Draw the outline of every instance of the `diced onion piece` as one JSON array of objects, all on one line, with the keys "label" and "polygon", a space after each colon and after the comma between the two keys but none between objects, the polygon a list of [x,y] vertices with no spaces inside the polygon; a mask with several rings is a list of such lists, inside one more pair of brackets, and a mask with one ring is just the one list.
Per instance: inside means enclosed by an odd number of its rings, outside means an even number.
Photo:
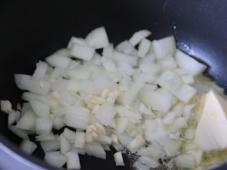
[{"label": "diced onion piece", "polygon": [[62,133],[69,142],[73,144],[75,141],[76,136],[76,132],[73,131],[67,128],[64,128],[64,129],[63,133]]},{"label": "diced onion piece", "polygon": [[30,112],[25,112],[21,117],[18,122],[17,121],[16,127],[23,130],[35,130],[36,115],[35,117],[34,113]]},{"label": "diced onion piece", "polygon": [[138,54],[139,57],[144,57],[148,52],[151,46],[151,44],[150,40],[146,39],[143,39],[139,45]]},{"label": "diced onion piece", "polygon": [[180,155],[175,158],[176,164],[178,167],[183,168],[191,169],[195,168],[196,164],[195,158],[191,155],[189,154],[184,154]]},{"label": "diced onion piece", "polygon": [[126,133],[118,134],[118,139],[122,146],[123,145],[125,148],[129,143],[130,141],[131,143],[132,139],[129,135],[130,134],[128,134],[125,132]]},{"label": "diced onion piece", "polygon": [[46,74],[48,67],[47,63],[40,61],[36,64],[36,69],[33,74],[33,78],[34,77],[41,79],[44,78],[44,77]]},{"label": "diced onion piece", "polygon": [[109,42],[108,37],[106,31],[104,27],[100,27],[98,28],[97,28],[93,30],[87,35],[86,40],[86,41],[88,45],[97,49],[99,48],[103,48],[109,45]]},{"label": "diced onion piece", "polygon": [[116,48],[117,51],[128,55],[137,55],[137,52],[133,45],[128,41],[126,41],[128,40],[124,41],[117,45]]},{"label": "diced onion piece", "polygon": [[109,144],[109,146],[112,142],[112,138],[108,136],[104,135],[103,135],[99,137],[98,140],[101,144]]},{"label": "diced onion piece", "polygon": [[29,140],[25,140],[21,143],[20,147],[23,151],[29,154],[32,154],[35,150],[37,147],[37,145]]},{"label": "diced onion piece", "polygon": [[13,110],[9,113],[8,118],[8,125],[11,125],[18,121],[20,118],[20,112],[19,111],[15,111]]},{"label": "diced onion piece", "polygon": [[178,153],[181,146],[181,142],[179,140],[171,139],[169,138],[171,137],[165,136],[161,138],[160,139],[159,144],[162,146],[166,153],[166,155],[170,156],[174,156]]},{"label": "diced onion piece", "polygon": [[113,55],[113,59],[118,63],[116,64],[120,64],[123,63],[128,64],[132,66],[138,65],[137,64],[138,57],[137,59],[137,57],[126,54],[116,51],[114,51]]},{"label": "diced onion piece", "polygon": [[51,132],[52,128],[52,121],[48,118],[45,117],[41,118],[37,118],[36,121],[36,132],[39,134],[49,134]]},{"label": "diced onion piece", "polygon": [[47,103],[44,103],[40,101],[36,100],[30,100],[29,102],[33,110],[37,115],[37,116],[42,117],[48,117],[50,109],[50,108]]},{"label": "diced onion piece", "polygon": [[198,166],[200,164],[203,158],[203,151],[202,151],[199,149],[193,149],[187,152],[187,153],[192,155],[195,159]]},{"label": "diced onion piece", "polygon": [[173,72],[169,71],[166,71],[162,73],[158,80],[159,84],[167,89],[173,94],[180,100],[184,102],[188,102],[196,93],[196,89],[191,86],[184,83],[183,82],[179,77],[178,75]]},{"label": "diced onion piece", "polygon": [[15,74],[15,80],[16,84],[18,87],[19,88],[23,90],[27,90],[37,94],[46,94],[48,93],[50,89],[50,85],[47,81],[41,80],[36,78],[36,79],[30,76],[22,74]]},{"label": "diced onion piece", "polygon": [[72,46],[71,50],[70,48],[70,55],[75,58],[77,58],[88,61],[89,60],[91,60],[95,53],[94,49],[90,47],[81,45],[75,43]]},{"label": "diced onion piece", "polygon": [[116,165],[117,166],[124,166],[124,162],[123,157],[121,152],[117,152],[114,154],[114,158]]},{"label": "diced onion piece", "polygon": [[147,37],[151,34],[151,32],[147,30],[141,30],[139,31],[134,33],[133,35],[129,40],[129,41],[133,46],[137,45],[140,41]]},{"label": "diced onion piece", "polygon": [[65,154],[67,161],[66,160],[67,169],[81,169],[81,167],[78,153],[74,152],[68,152]]},{"label": "diced onion piece", "polygon": [[71,37],[69,42],[67,46],[68,49],[71,49],[74,43],[81,45],[86,46],[86,41],[84,39],[76,37]]},{"label": "diced onion piece", "polygon": [[88,155],[103,159],[106,159],[106,153],[104,149],[100,144],[96,143],[90,143],[88,144],[87,144],[85,148],[86,152]]},{"label": "diced onion piece", "polygon": [[156,119],[150,120],[145,120],[144,130],[144,134],[147,141],[152,142],[157,141],[155,142],[159,142],[162,138],[166,136],[167,132],[167,131],[164,126],[162,120],[163,119],[157,118]]},{"label": "diced onion piece", "polygon": [[64,118],[61,116],[56,116],[53,120],[53,128],[58,130],[62,128],[63,126],[64,128]]},{"label": "diced onion piece", "polygon": [[75,140],[74,147],[79,148],[84,148],[85,144],[85,133],[83,132],[77,131],[75,135]]},{"label": "diced onion piece", "polygon": [[42,148],[44,151],[45,152],[56,151],[60,149],[60,143],[58,139],[57,140],[43,141],[40,143]]},{"label": "diced onion piece", "polygon": [[69,142],[64,136],[65,135],[60,135],[60,149],[61,153],[65,154],[65,152],[66,154],[69,150],[70,152],[71,146]]},{"label": "diced onion piece", "polygon": [[186,71],[186,73],[188,73],[193,75],[197,75],[203,72],[206,68],[207,67],[203,64],[199,62],[193,58],[182,52],[178,50],[177,51],[175,57],[178,64],[182,69]]},{"label": "diced onion piece", "polygon": [[5,112],[3,113],[8,113],[12,111],[12,105],[10,101],[8,100],[1,100],[1,104],[0,102],[1,107],[1,111]]},{"label": "diced onion piece", "polygon": [[151,62],[144,62],[142,63],[141,63],[139,67],[141,71],[143,71],[145,73],[149,73],[150,76],[155,75],[159,73],[161,69],[160,66]]},{"label": "diced onion piece", "polygon": [[58,67],[62,69],[66,68],[69,64],[71,60],[70,59],[68,56],[69,56],[69,50],[67,49],[63,49],[59,50],[53,54],[46,58],[46,60],[51,66]]},{"label": "diced onion piece", "polygon": [[122,99],[123,104],[127,104],[130,105],[134,100],[135,102],[137,95],[138,97],[138,94],[143,87],[145,83],[145,79],[144,81],[143,78],[139,77],[135,82],[126,92],[126,93],[123,94]]},{"label": "diced onion piece", "polygon": [[118,114],[119,115],[123,117],[126,117],[131,121],[135,123],[137,122],[138,123],[141,119],[141,115],[136,112],[133,111],[125,106],[120,106],[116,107],[116,110]]},{"label": "diced onion piece", "polygon": [[71,151],[76,152],[81,155],[85,155],[86,153],[84,147],[83,149],[79,148],[72,148]]},{"label": "diced onion piece", "polygon": [[108,46],[103,48],[103,54],[102,52],[103,57],[112,58],[113,54],[113,45],[111,44]]},{"label": "diced onion piece", "polygon": [[84,108],[74,107],[68,111],[65,116],[65,124],[71,127],[82,129],[86,129],[90,121],[89,110],[88,110]]},{"label": "diced onion piece", "polygon": [[107,126],[111,124],[112,120],[114,117],[116,113],[115,108],[114,110],[113,104],[112,104],[108,102],[104,104],[97,110],[95,115],[96,115],[97,120],[99,120],[102,124]]},{"label": "diced onion piece", "polygon": [[[29,92],[25,92],[24,94],[23,92],[22,99],[25,99],[23,100],[30,102],[28,101],[33,101],[33,100],[42,102],[43,103],[49,104],[49,100],[46,95],[42,95]],[[26,103],[23,105],[22,112],[31,111],[32,109],[31,105],[29,104],[31,103]]]},{"label": "diced onion piece", "polygon": [[145,139],[140,135],[138,136],[131,141],[128,145],[127,148],[128,148],[130,152],[134,153],[139,149],[145,144]]},{"label": "diced onion piece", "polygon": [[171,69],[176,68],[177,64],[175,60],[172,56],[167,56],[169,57],[166,57],[158,61],[160,65],[161,65],[163,69]]},{"label": "diced onion piece", "polygon": [[141,93],[141,100],[148,105],[152,107],[152,109],[162,112],[166,112],[169,111],[169,110],[175,102],[175,99],[173,95],[166,90],[162,88],[159,89],[155,91],[151,91],[143,90]]},{"label": "diced onion piece", "polygon": [[194,83],[194,77],[191,75],[184,75],[183,74],[182,79],[186,84],[190,84]]},{"label": "diced onion piece", "polygon": [[177,89],[179,90],[175,92],[176,96],[182,101],[187,102],[195,95],[197,91],[192,87],[188,85],[184,85],[179,89]]},{"label": "diced onion piece", "polygon": [[123,117],[122,118],[118,118],[117,121],[116,131],[119,133],[123,133],[127,127],[128,123],[128,119]]},{"label": "diced onion piece", "polygon": [[159,59],[170,56],[174,54],[176,50],[176,46],[175,41],[173,36],[171,36],[158,40],[154,40],[152,44],[152,47],[154,51],[156,57]]},{"label": "diced onion piece", "polygon": [[151,157],[155,160],[157,161],[159,159],[163,157],[164,157],[165,153],[166,154],[164,150],[163,151],[163,147],[158,144],[159,143],[153,142],[152,144],[147,147],[143,147],[138,151],[138,155]]},{"label": "diced onion piece", "polygon": [[107,57],[103,57],[101,60],[102,64],[107,71],[110,72],[116,72],[117,69],[115,64],[112,59]]},{"label": "diced onion piece", "polygon": [[47,162],[52,165],[58,167],[62,167],[66,162],[66,157],[58,151],[54,152],[48,152],[45,154],[45,158],[44,158],[46,162]]},{"label": "diced onion piece", "polygon": [[43,134],[36,136],[36,141],[51,141],[56,139],[56,138],[53,133],[48,133],[50,134]]},{"label": "diced onion piece", "polygon": [[163,118],[163,122],[166,124],[171,125],[174,121],[177,115],[177,113],[173,111],[171,112],[170,112]]},{"label": "diced onion piece", "polygon": [[159,163],[154,160],[153,159],[149,157],[141,156],[142,157],[138,157],[140,158],[135,162],[133,166],[137,169],[140,170],[145,170],[156,169],[159,165]]},{"label": "diced onion piece", "polygon": [[130,76],[134,74],[135,71],[131,65],[127,63],[119,63],[118,66],[118,70],[121,74]]}]

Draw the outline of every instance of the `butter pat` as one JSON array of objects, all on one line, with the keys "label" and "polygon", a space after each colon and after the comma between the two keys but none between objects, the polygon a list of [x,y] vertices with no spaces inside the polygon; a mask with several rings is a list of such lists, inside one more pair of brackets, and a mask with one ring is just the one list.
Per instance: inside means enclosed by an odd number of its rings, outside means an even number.
[{"label": "butter pat", "polygon": [[197,127],[196,131],[195,140],[202,150],[207,152],[214,151],[218,151],[227,148],[227,100],[225,99],[221,96],[212,91],[209,91],[205,96],[204,100],[204,104],[202,110],[202,114]]}]

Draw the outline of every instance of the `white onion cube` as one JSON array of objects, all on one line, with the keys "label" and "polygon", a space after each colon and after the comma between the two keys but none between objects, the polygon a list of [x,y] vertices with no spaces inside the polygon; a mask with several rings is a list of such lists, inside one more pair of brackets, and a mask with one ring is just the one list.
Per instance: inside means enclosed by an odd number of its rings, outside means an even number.
[{"label": "white onion cube", "polygon": [[70,48],[70,55],[75,58],[77,58],[88,61],[89,60],[91,60],[95,53],[95,50],[93,48],[86,46],[80,45],[75,43],[72,46],[71,50]]},{"label": "white onion cube", "polygon": [[93,30],[87,35],[86,40],[86,41],[88,45],[97,49],[99,48],[103,48],[109,45],[109,42],[108,37],[106,31],[104,27],[100,27],[98,28],[97,28]]}]

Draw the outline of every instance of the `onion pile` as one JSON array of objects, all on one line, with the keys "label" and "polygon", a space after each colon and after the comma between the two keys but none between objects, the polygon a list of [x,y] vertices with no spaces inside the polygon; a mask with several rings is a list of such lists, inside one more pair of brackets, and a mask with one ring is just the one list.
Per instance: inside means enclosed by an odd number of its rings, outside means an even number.
[{"label": "onion pile", "polygon": [[[8,100],[1,101],[1,109],[8,114],[8,126],[15,134],[24,139],[20,147],[30,155],[37,148],[36,144],[29,140],[29,135],[34,133],[36,142],[40,142],[42,148],[45,153],[45,161],[56,167],[61,167],[66,164],[67,169],[81,169],[79,154],[87,154],[102,159],[106,159],[106,151],[110,151],[110,145],[115,148],[117,152],[113,155],[117,166],[124,166],[123,153],[135,154],[139,157],[132,163],[135,168],[142,170],[155,169],[163,166],[170,169],[175,167],[192,169],[199,166],[204,152],[194,143],[194,135],[196,127],[194,116],[200,95],[211,89],[222,90],[209,80],[205,82],[200,80],[206,66],[176,48],[174,37],[170,36],[159,40],[150,41],[147,37],[152,33],[146,29],[137,32],[128,40],[123,41],[114,48],[110,42],[104,27],[93,29],[85,38],[72,37],[68,44],[67,48],[61,49],[36,64],[36,68],[33,75],[15,74],[15,81],[18,87],[24,91],[22,97],[25,102],[14,110]],[[54,134],[53,129],[58,130],[63,129],[61,134]],[[97,49],[102,49],[101,53],[97,53]]]}]

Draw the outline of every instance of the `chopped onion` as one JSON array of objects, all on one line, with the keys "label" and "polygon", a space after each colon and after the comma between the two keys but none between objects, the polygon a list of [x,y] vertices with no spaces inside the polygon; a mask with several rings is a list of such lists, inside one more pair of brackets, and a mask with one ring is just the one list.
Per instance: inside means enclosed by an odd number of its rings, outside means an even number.
[{"label": "chopped onion", "polygon": [[39,79],[45,78],[44,77],[46,74],[48,67],[47,63],[43,62],[44,61],[40,61],[36,64],[36,68],[32,76]]},{"label": "chopped onion", "polygon": [[171,108],[174,103],[175,105],[175,100],[174,96],[173,96],[166,90],[162,88],[159,89],[155,91],[142,91],[141,98],[142,101],[148,105],[152,107],[153,110],[156,110],[162,112],[167,112]]},{"label": "chopped onion", "polygon": [[154,40],[152,44],[152,47],[154,51],[156,57],[159,59],[173,55],[175,53],[176,47],[175,41],[173,36],[169,36],[171,37],[167,37],[159,40]]},{"label": "chopped onion", "polygon": [[129,152],[130,150],[133,154],[134,153],[145,144],[145,141],[143,137],[139,135],[140,136],[138,136],[131,141],[128,145]]},{"label": "chopped onion", "polygon": [[23,151],[29,154],[32,154],[35,150],[37,147],[38,146],[34,143],[28,140],[24,140],[21,144],[20,147]]},{"label": "chopped onion", "polygon": [[129,55],[136,55],[137,53],[137,52],[133,45],[128,41],[124,41],[122,42],[116,46],[116,50],[119,52]]},{"label": "chopped onion", "polygon": [[23,90],[27,90],[33,92],[37,94],[45,94],[49,92],[50,88],[50,86],[48,82],[44,80],[39,80],[41,79],[34,78],[30,76],[21,74],[16,74],[15,77],[15,81],[18,87]]},{"label": "chopped onion", "polygon": [[69,64],[70,62],[70,58],[68,57],[69,55],[69,50],[67,49],[62,49],[60,50],[59,50],[50,56],[46,58],[46,61],[51,65],[55,67],[61,68],[62,69],[66,68]]},{"label": "chopped onion", "polygon": [[118,166],[124,166],[124,161],[122,155],[122,153],[121,152],[117,152],[114,154],[114,159],[117,167]]},{"label": "chopped onion", "polygon": [[17,121],[16,127],[23,130],[33,130],[31,131],[35,130],[36,115],[35,117],[34,113],[30,112],[25,112],[21,117],[18,122]]},{"label": "chopped onion", "polygon": [[87,109],[75,107],[73,107],[69,109],[68,110],[65,116],[65,124],[71,127],[82,129],[86,129],[89,123],[90,119],[89,115],[89,111]]},{"label": "chopped onion", "polygon": [[58,139],[55,140],[43,141],[40,143],[42,148],[45,152],[56,151],[60,149],[60,143]]},{"label": "chopped onion", "polygon": [[176,45],[173,35],[162,39],[151,41],[146,38],[152,33],[146,29],[135,32],[129,40],[124,40],[115,47],[110,43],[104,26],[91,31],[85,38],[71,37],[67,47],[59,50],[49,56],[43,61],[39,61],[36,65],[36,69],[32,75],[16,74],[15,79],[18,88],[23,89],[22,99],[26,102],[18,106],[17,110],[13,110],[12,105],[8,100],[1,100],[1,110],[8,114],[8,126],[11,131],[24,140],[21,145],[22,149],[28,153],[32,153],[36,148],[36,144],[29,140],[29,135],[35,135],[35,141],[39,142],[45,154],[45,161],[57,167],[61,167],[66,164],[67,169],[80,169],[81,167],[78,154],[94,156],[106,160],[106,151],[110,151],[111,146],[115,148],[114,160],[117,166],[124,166],[122,154],[129,152],[129,157],[134,155],[138,158],[133,166],[141,170],[165,168],[173,169],[180,168],[192,169],[199,168],[203,159],[203,151],[194,142],[195,132],[199,116],[195,113],[199,112],[200,96],[212,89],[223,95],[223,89],[201,74],[206,69],[205,65],[176,49]]},{"label": "chopped onion", "polygon": [[74,43],[85,46],[87,45],[85,40],[81,38],[75,37],[71,37],[67,46],[68,49],[71,49]]},{"label": "chopped onion", "polygon": [[80,162],[79,158],[78,153],[74,152],[68,152],[64,155],[66,155],[67,162],[66,160],[67,164],[66,162],[67,166],[67,169],[80,169],[81,168],[80,163]]},{"label": "chopped onion", "polygon": [[203,64],[202,64],[196,60],[184,53],[178,50],[177,51],[175,56],[176,58],[176,60],[179,66],[188,73],[193,75],[197,75],[203,72],[206,68],[207,67]]},{"label": "chopped onion", "polygon": [[117,121],[116,131],[119,133],[123,133],[127,127],[128,121],[128,119],[123,117],[121,119],[120,117]]},{"label": "chopped onion", "polygon": [[143,57],[147,54],[150,49],[151,43],[148,39],[143,39],[139,45],[138,54],[139,57]]},{"label": "chopped onion", "polygon": [[8,125],[11,125],[18,121],[20,118],[20,112],[18,111],[11,110],[13,111],[9,112],[8,119]]},{"label": "chopped onion", "polygon": [[58,130],[62,128],[63,126],[64,128],[64,118],[61,116],[56,116],[53,120],[53,128]]},{"label": "chopped onion", "polygon": [[133,166],[137,169],[139,170],[143,170],[156,169],[159,165],[159,163],[155,161],[151,158],[149,157],[141,156],[134,164]]},{"label": "chopped onion", "polygon": [[86,40],[86,41],[88,45],[97,49],[99,48],[103,48],[109,45],[109,42],[108,37],[106,31],[104,27],[100,27],[98,28],[97,28],[93,30],[87,35]]},{"label": "chopped onion", "polygon": [[104,149],[100,144],[96,143],[90,143],[88,144],[87,144],[85,148],[86,152],[88,155],[103,159],[106,159],[106,153]]},{"label": "chopped onion", "polygon": [[49,134],[51,132],[52,128],[52,121],[48,118],[37,118],[36,121],[35,128],[37,133],[40,134]]},{"label": "chopped onion", "polygon": [[50,109],[50,108],[47,104],[37,100],[30,100],[29,102],[33,110],[37,115],[37,116],[44,117],[48,117]]},{"label": "chopped onion", "polygon": [[106,103],[102,105],[96,112],[96,116],[97,120],[99,120],[103,125],[107,125],[106,126],[111,124],[112,120],[114,117],[116,113],[116,112],[112,104],[110,103]]},{"label": "chopped onion", "polygon": [[95,52],[93,48],[86,46],[80,45],[75,43],[73,44],[72,45],[72,46],[70,50],[70,55],[75,58],[78,58],[84,60],[91,60],[94,55],[94,51]]},{"label": "chopped onion", "polygon": [[12,105],[10,101],[8,100],[1,100],[0,106],[1,104],[1,109],[4,113],[8,113],[12,111]]},{"label": "chopped onion", "polygon": [[65,152],[66,154],[69,150],[70,152],[71,146],[69,142],[64,136],[65,135],[60,135],[60,149],[61,153],[65,154]]},{"label": "chopped onion", "polygon": [[108,46],[103,48],[103,57],[112,58],[113,54],[113,45],[111,44]]},{"label": "chopped onion", "polygon": [[56,138],[53,133],[48,133],[50,134],[43,134],[36,136],[36,141],[51,141],[56,139]]},{"label": "chopped onion", "polygon": [[60,152],[56,151],[57,152],[48,152],[45,154],[45,158],[44,158],[46,162],[47,162],[52,165],[58,167],[62,167],[66,162],[66,157],[62,154]]},{"label": "chopped onion", "polygon": [[184,154],[180,155],[175,158],[176,164],[178,167],[183,168],[192,169],[196,166],[196,162],[194,157],[192,155],[188,154]]},{"label": "chopped onion", "polygon": [[63,133],[62,133],[67,140],[71,143],[73,144],[75,142],[76,136],[76,132],[73,131],[67,128],[64,128],[64,129]]},{"label": "chopped onion", "polygon": [[134,33],[132,37],[131,37],[129,41],[133,46],[137,45],[140,41],[147,37],[151,34],[151,32],[147,30],[141,30],[139,31]]},{"label": "chopped onion", "polygon": [[84,148],[85,144],[85,134],[86,133],[77,131],[75,135],[75,140],[74,147],[79,148]]}]

